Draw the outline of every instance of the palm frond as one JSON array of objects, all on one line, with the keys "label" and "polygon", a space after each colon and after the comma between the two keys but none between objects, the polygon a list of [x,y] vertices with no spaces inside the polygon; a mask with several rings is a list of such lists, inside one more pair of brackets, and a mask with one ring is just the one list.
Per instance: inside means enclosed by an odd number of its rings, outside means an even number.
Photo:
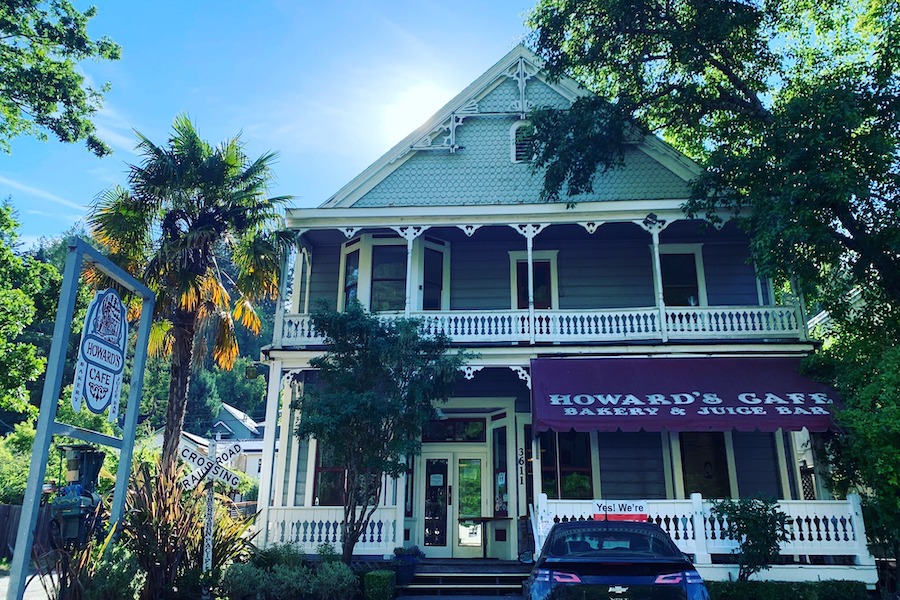
[{"label": "palm frond", "polygon": [[226,370],[230,370],[239,354],[239,350],[234,328],[234,321],[230,318],[230,314],[226,313],[218,319],[218,326],[216,330],[212,348],[212,352],[213,358],[219,367]]},{"label": "palm frond", "polygon": [[156,321],[151,325],[148,346],[148,351],[151,356],[156,356],[161,357],[170,355],[173,347],[173,338],[171,334],[172,326],[171,321],[166,320],[164,321]]},{"label": "palm frond", "polygon": [[258,334],[262,325],[261,320],[253,305],[247,297],[241,297],[236,303],[232,314],[234,319],[239,322],[246,328],[256,334]]}]

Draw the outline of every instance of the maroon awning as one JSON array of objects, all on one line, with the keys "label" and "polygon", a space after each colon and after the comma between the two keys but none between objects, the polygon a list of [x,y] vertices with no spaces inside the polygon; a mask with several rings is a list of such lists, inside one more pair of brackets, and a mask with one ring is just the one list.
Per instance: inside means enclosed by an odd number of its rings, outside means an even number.
[{"label": "maroon awning", "polygon": [[552,430],[557,431],[661,431],[766,431],[807,429],[815,433],[834,428],[831,413],[839,399],[833,388],[798,374],[799,359],[781,358],[547,358],[531,360],[533,424],[536,431]]}]

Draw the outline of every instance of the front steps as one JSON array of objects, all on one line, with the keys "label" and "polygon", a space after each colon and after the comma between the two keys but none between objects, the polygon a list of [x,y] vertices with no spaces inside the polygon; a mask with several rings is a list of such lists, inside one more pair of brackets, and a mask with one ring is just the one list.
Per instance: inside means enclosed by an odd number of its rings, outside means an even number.
[{"label": "front steps", "polygon": [[530,566],[514,561],[486,560],[445,560],[434,559],[422,561],[417,567],[413,581],[409,584],[397,588],[398,596],[457,596],[466,595],[512,597],[521,598],[522,583],[530,571]]}]

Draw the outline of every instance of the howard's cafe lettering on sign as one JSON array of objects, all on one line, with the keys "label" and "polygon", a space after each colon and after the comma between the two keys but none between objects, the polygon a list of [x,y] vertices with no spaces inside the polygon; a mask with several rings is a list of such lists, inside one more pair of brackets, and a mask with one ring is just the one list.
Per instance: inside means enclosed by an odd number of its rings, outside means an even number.
[{"label": "howard's cafe lettering on sign", "polygon": [[537,430],[622,431],[729,431],[774,431],[778,429],[822,431],[832,428],[832,410],[838,398],[834,389],[798,374],[799,360],[787,358],[693,358],[656,358],[534,359],[531,364],[534,419]]},{"label": "howard's cafe lettering on sign", "polygon": [[97,293],[88,308],[83,329],[75,375],[71,402],[75,412],[80,412],[83,400],[92,412],[100,414],[110,407],[108,421],[113,422],[117,420],[123,376],[128,330],[125,307],[116,291],[111,288]]}]

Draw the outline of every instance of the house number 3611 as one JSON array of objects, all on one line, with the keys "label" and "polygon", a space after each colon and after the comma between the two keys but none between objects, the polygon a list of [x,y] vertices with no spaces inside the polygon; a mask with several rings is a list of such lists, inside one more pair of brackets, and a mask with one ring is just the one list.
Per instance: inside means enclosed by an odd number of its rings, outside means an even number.
[{"label": "house number 3611", "polygon": [[521,446],[518,450],[518,457],[517,462],[518,466],[519,484],[521,485],[525,485],[525,466],[526,462],[525,453],[525,449]]}]

